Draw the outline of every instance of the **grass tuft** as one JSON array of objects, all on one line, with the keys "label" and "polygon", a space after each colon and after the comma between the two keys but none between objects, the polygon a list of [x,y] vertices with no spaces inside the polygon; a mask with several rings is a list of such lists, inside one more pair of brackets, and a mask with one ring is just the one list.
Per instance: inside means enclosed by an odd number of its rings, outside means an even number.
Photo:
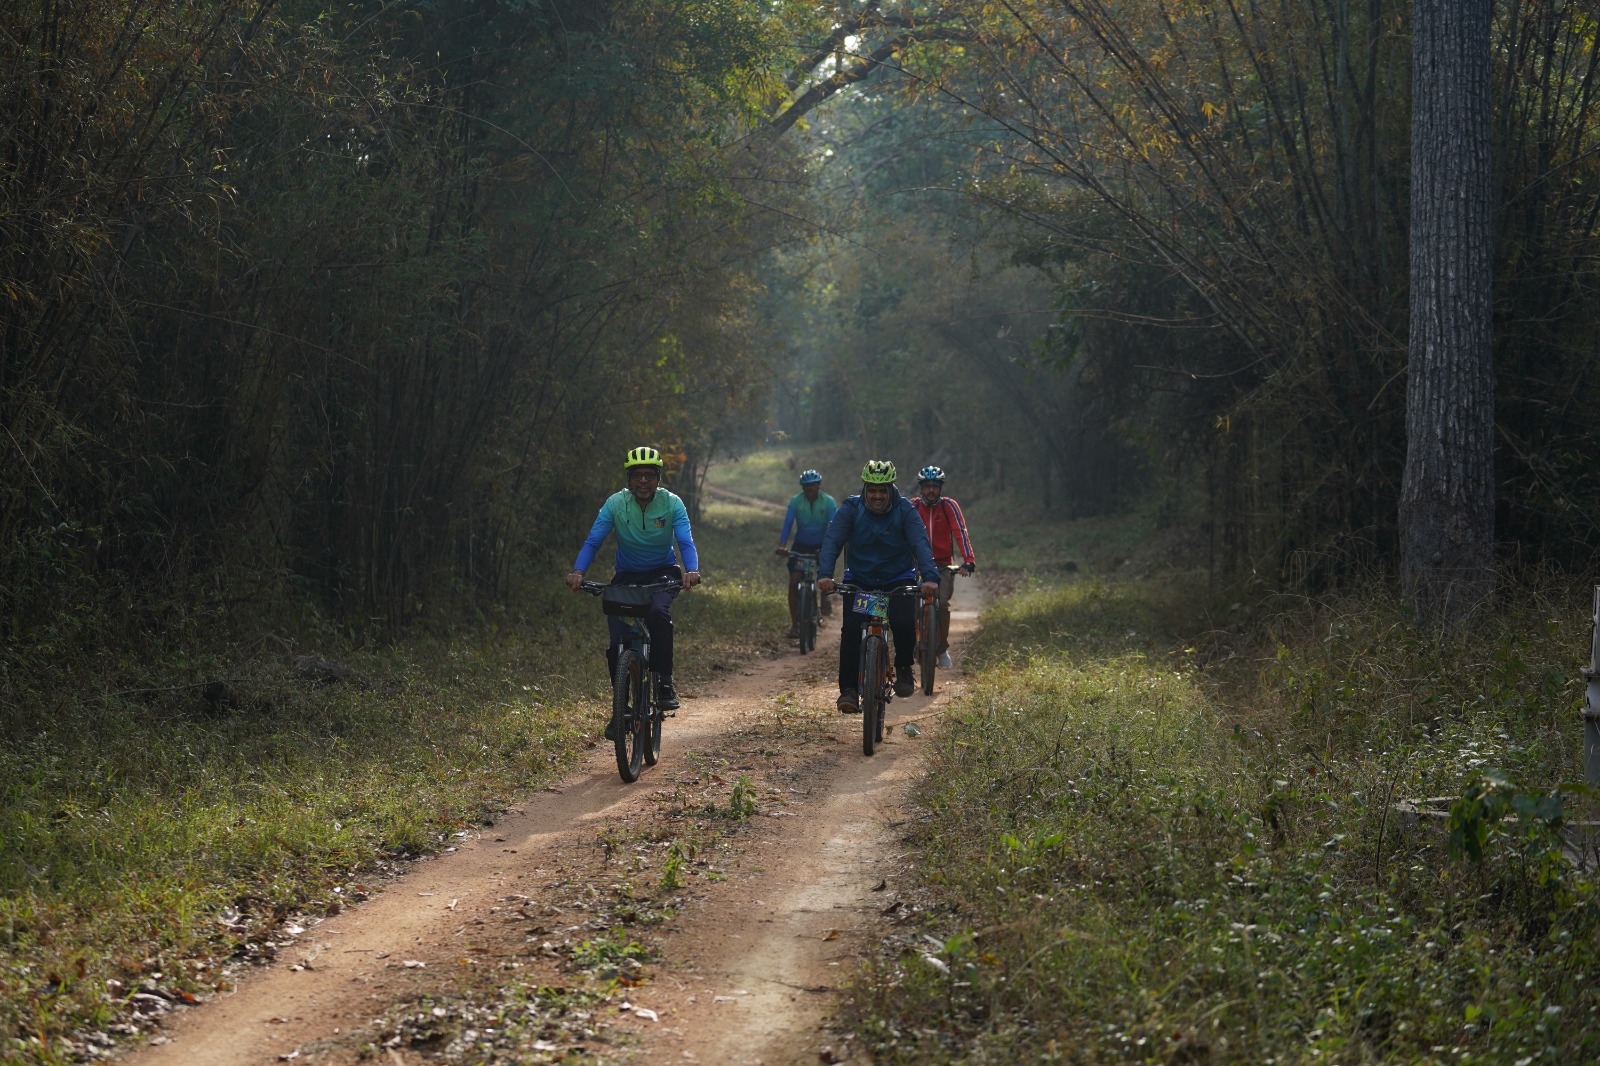
[{"label": "grass tuft", "polygon": [[[182,999],[228,988],[239,965],[272,956],[275,931],[298,916],[327,913],[370,893],[408,857],[439,851],[477,826],[492,823],[517,797],[563,777],[597,741],[610,705],[604,662],[605,625],[593,598],[568,593],[553,574],[520,624],[502,617],[385,647],[341,643],[325,629],[237,646],[205,646],[181,619],[169,627],[187,638],[136,661],[12,662],[0,682],[0,1060],[55,1065],[82,1053],[73,1032],[101,1030],[132,1013],[134,995],[147,990]],[[777,524],[762,516],[698,529],[708,584],[681,597],[676,608],[680,686],[714,685],[717,664],[782,647],[786,617],[781,566],[769,552]],[[355,670],[364,681],[321,683],[297,679],[293,662],[301,651],[316,652]]]},{"label": "grass tuft", "polygon": [[[1524,594],[1464,647],[1447,647],[1410,634],[1382,594],[1258,613],[1255,624],[1228,631],[1148,582],[1088,583],[1023,592],[994,608],[969,660],[981,674],[938,744],[918,800],[925,814],[913,838],[930,905],[860,983],[854,1017],[879,1062],[1593,1062],[1600,1047],[1600,921],[1593,874],[1564,851],[1560,826],[1583,811],[1570,781],[1579,744],[1574,664],[1587,646],[1588,607],[1558,594]],[[1392,801],[1416,795],[1457,797],[1449,829],[1403,831]]]}]

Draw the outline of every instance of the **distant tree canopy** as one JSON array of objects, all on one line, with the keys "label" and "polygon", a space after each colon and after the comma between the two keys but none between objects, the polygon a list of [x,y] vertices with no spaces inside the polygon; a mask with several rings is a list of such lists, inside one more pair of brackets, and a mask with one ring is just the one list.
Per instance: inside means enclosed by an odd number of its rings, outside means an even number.
[{"label": "distant tree canopy", "polygon": [[[922,35],[893,53],[894,76],[915,99],[937,94],[964,107],[970,125],[946,134],[968,146],[965,192],[1013,221],[990,230],[990,250],[1051,277],[1061,320],[1041,352],[1072,371],[1080,390],[1149,452],[1153,471],[1180,471],[1203,488],[1220,561],[1235,573],[1283,574],[1317,584],[1363,566],[1398,567],[1400,486],[1405,465],[1411,121],[1411,5],[1387,0],[1266,5],[1240,0],[1003,0],[999,3],[954,1],[935,8],[893,4],[898,17],[861,36],[852,54],[866,58],[899,25],[917,23]],[[1586,563],[1600,543],[1590,499],[1600,487],[1600,443],[1590,413],[1600,399],[1594,337],[1600,334],[1600,59],[1592,4],[1499,0],[1493,6],[1495,484],[1502,558]],[[901,158],[886,127],[877,128],[886,158]],[[920,200],[924,221],[937,201]]]},{"label": "distant tree canopy", "polygon": [[400,622],[442,597],[504,594],[518,567],[572,549],[548,539],[588,517],[627,445],[649,440],[687,464],[726,426],[753,419],[751,397],[765,393],[764,355],[747,347],[753,251],[778,238],[783,212],[753,210],[748,185],[784,189],[781,149],[741,155],[729,146],[774,107],[778,8],[725,2],[356,2],[330,7],[288,1],[20,0],[0,12],[0,493],[0,622],[19,638],[57,624],[62,601],[176,603],[201,595],[213,607],[305,589],[332,612]]},{"label": "distant tree canopy", "polygon": [[[1351,561],[1395,564],[1399,484],[1404,467],[1411,40],[1405,4],[1091,3],[1012,3],[989,25],[973,101],[1015,133],[994,147],[1010,166],[994,199],[1036,223],[1037,254],[1067,271],[1069,300],[1086,329],[1077,357],[1171,431],[1153,443],[1164,451],[1202,449],[1235,565],[1323,574]],[[1586,412],[1594,407],[1600,196],[1600,59],[1589,5],[1506,0],[1495,6],[1493,54],[1497,251],[1495,270],[1499,534],[1530,555],[1585,562],[1597,545],[1592,509],[1574,504],[1592,493],[1600,466],[1600,441]]]},{"label": "distant tree canopy", "polygon": [[1082,382],[1079,368],[1059,365],[1045,339],[1057,322],[1057,302],[1051,276],[1015,256],[1028,232],[969,195],[970,118],[936,96],[909,104],[886,78],[871,91],[820,117],[799,140],[829,161],[816,193],[819,230],[815,241],[774,256],[773,270],[792,280],[773,289],[794,294],[765,308],[761,317],[777,326],[791,351],[774,410],[780,426],[804,439],[854,439],[867,454],[895,459],[910,474],[928,461],[951,473],[951,491],[967,501],[994,492],[1028,493],[1072,516],[1107,510],[1145,486],[1140,450]]},{"label": "distant tree canopy", "polygon": [[[564,554],[630,443],[663,445],[690,497],[710,454],[765,424],[771,397],[791,429],[894,440],[905,461],[942,460],[993,486],[1031,485],[1076,513],[1106,506],[1134,485],[1199,486],[1223,567],[1327,582],[1354,565],[1394,565],[1405,446],[1411,7],[1388,0],[1264,5],[1236,0],[1027,0],[822,4],[790,0],[358,0],[331,8],[292,0],[17,0],[0,9],[0,623],[12,642],[56,639],[111,612],[156,618],[167,603],[218,610],[308,598],[333,615],[400,623],[447,599],[505,599],[526,570]],[[1497,0],[1493,9],[1495,529],[1521,556],[1586,561],[1600,541],[1589,499],[1600,487],[1594,336],[1600,335],[1600,59],[1591,4]]]}]

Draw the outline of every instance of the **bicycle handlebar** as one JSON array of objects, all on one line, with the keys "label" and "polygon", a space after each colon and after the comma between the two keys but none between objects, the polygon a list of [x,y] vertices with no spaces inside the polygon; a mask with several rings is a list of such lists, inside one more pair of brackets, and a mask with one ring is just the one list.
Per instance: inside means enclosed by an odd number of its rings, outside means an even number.
[{"label": "bicycle handlebar", "polygon": [[873,588],[837,581],[832,592],[826,594],[851,592],[877,592],[884,593],[892,597],[898,596],[917,595],[920,590],[919,584],[914,583],[887,589]]},{"label": "bicycle handlebar", "polygon": [[[667,591],[683,589],[685,585],[680,581],[666,581],[640,586],[628,586],[653,591]],[[602,594],[606,588],[610,587],[609,583],[604,583],[591,580],[583,580],[579,586],[579,590],[598,596]]]}]

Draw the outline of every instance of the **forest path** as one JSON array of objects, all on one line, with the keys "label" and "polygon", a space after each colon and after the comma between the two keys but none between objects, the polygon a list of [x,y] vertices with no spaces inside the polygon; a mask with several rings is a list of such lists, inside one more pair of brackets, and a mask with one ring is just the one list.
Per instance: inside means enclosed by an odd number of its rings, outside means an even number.
[{"label": "forest path", "polygon": [[704,493],[712,501],[737,504],[754,509],[760,513],[783,518],[787,512],[787,501],[781,502],[751,496],[708,483],[703,486]]},{"label": "forest path", "polygon": [[[815,653],[758,661],[684,693],[684,707],[667,725],[661,762],[632,786],[619,782],[609,744],[597,746],[580,770],[556,787],[527,797],[492,827],[477,830],[454,851],[421,861],[377,896],[323,920],[280,948],[278,962],[240,975],[235,990],[169,1016],[159,1032],[121,1058],[125,1066],[237,1066],[271,1062],[417,1064],[459,1058],[425,1029],[429,1014],[479,1020],[467,1033],[498,1051],[471,1061],[550,1062],[581,1048],[585,1061],[793,1064],[851,1060],[862,1053],[824,1028],[839,993],[887,920],[903,873],[903,852],[893,829],[943,711],[963,685],[959,671],[940,671],[934,696],[897,699],[888,710],[889,738],[872,758],[862,756],[860,718],[836,713],[837,613]],[[755,817],[696,862],[661,923],[646,932],[619,925],[617,849],[636,853],[640,881],[658,876],[642,865],[669,845],[606,836],[617,828],[662,825],[663,811],[677,814],[662,833],[682,834],[694,787],[709,777],[724,797],[733,777],[747,777],[758,806]],[[519,1031],[507,1019],[526,1007],[530,994],[585,985],[573,972],[570,946],[620,930],[657,948],[634,987],[621,989],[589,1012],[565,1006]],[[958,584],[951,653],[957,658],[986,597],[979,581]],[[904,733],[910,721],[919,722],[920,737]]]}]

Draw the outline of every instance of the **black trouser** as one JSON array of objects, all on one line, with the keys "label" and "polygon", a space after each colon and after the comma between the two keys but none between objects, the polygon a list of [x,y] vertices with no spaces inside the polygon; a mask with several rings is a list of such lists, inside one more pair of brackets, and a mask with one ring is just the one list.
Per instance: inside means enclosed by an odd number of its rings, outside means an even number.
[{"label": "black trouser", "polygon": [[[650,639],[650,664],[660,678],[671,678],[673,674],[673,624],[669,610],[677,590],[661,590],[652,595],[652,606],[644,618]],[[660,570],[645,572],[618,572],[612,577],[611,584],[636,586],[649,585],[671,580],[681,580],[682,572],[678,566],[673,566]],[[630,627],[623,617],[613,615],[607,616],[610,638],[608,650],[608,662],[614,662],[613,648],[627,642],[630,636]]]},{"label": "black trouser", "polygon": [[[902,676],[909,676],[914,654],[916,603],[915,597],[904,595],[892,597],[889,602],[889,625],[893,635],[895,670]],[[845,592],[840,653],[839,686],[841,692],[858,688],[861,630],[868,617],[857,613],[852,608],[853,595]],[[904,587],[897,583],[894,588]]]}]

